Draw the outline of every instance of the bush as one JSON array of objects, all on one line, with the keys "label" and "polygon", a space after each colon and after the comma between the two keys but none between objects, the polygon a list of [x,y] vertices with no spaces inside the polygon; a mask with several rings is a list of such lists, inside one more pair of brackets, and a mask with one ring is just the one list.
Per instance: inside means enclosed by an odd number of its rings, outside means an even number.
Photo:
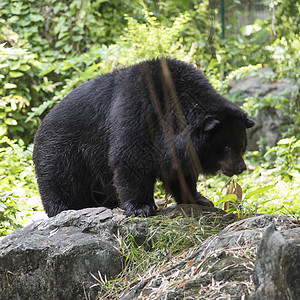
[{"label": "bush", "polygon": [[55,91],[55,95],[51,100],[43,102],[39,107],[34,107],[29,115],[29,121],[41,115],[55,104],[61,100],[75,87],[82,83],[95,77],[114,70],[115,68],[132,64],[145,60],[155,58],[162,56],[169,57],[174,57],[184,60],[188,62],[192,62],[195,48],[187,49],[182,45],[181,33],[189,19],[189,15],[182,15],[175,19],[171,27],[167,27],[157,22],[157,18],[147,11],[144,11],[145,23],[140,23],[136,20],[127,16],[128,26],[123,34],[115,45],[108,46],[93,46],[88,53],[83,54],[49,65],[44,66],[43,76],[55,73],[61,80],[55,84],[63,87]]},{"label": "bush", "polygon": [[38,126],[38,121],[35,119],[26,122],[28,110],[29,112],[31,107],[40,103],[40,98],[54,91],[52,87],[48,82],[46,78],[41,79],[38,75],[40,72],[42,64],[37,60],[37,55],[31,53],[25,50],[17,48],[7,48],[3,43],[0,47],[0,91],[0,115],[1,119],[0,124],[0,137],[7,136],[12,139],[21,139],[27,144],[32,142],[34,134]]},{"label": "bush", "polygon": [[13,230],[22,226],[22,220],[16,217],[21,212],[32,210],[25,204],[25,199],[38,195],[38,193],[31,156],[32,156],[32,145],[25,149],[25,147],[21,140],[17,141],[12,141],[5,137],[0,140],[0,235],[4,235]]}]

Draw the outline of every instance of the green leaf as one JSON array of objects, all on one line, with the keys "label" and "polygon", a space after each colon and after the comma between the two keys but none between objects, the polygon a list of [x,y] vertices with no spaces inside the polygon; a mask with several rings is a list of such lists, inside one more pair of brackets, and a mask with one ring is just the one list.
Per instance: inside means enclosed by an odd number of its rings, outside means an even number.
[{"label": "green leaf", "polygon": [[12,89],[17,87],[17,85],[10,83],[5,83],[4,88],[7,89]]},{"label": "green leaf", "polygon": [[21,72],[11,72],[10,71],[9,76],[13,78],[17,78],[23,76],[23,73]]},{"label": "green leaf", "polygon": [[213,203],[218,204],[219,204],[230,201],[232,202],[236,202],[237,200],[237,195],[233,194],[230,194],[226,195],[217,201]]},{"label": "green leaf", "polygon": [[19,125],[14,127],[16,128],[15,129],[19,131],[20,132],[24,132],[24,127]]},{"label": "green leaf", "polygon": [[73,36],[72,39],[73,40],[71,41],[78,42],[83,39],[83,37],[79,35],[75,36]]},{"label": "green leaf", "polygon": [[72,50],[73,46],[69,44],[68,44],[64,46],[64,50],[67,54],[68,53]]},{"label": "green leaf", "polygon": [[10,24],[13,24],[17,22],[19,19],[19,17],[17,16],[13,16],[8,19],[7,18],[7,22]]},{"label": "green leaf", "polygon": [[10,66],[10,70],[14,70],[13,71],[18,69],[20,66],[20,62],[16,62],[14,63]]},{"label": "green leaf", "polygon": [[13,111],[17,110],[17,106],[16,101],[15,102],[12,98],[11,103],[11,107]]},{"label": "green leaf", "polygon": [[7,126],[4,124],[0,124],[0,137],[6,135],[7,133]]},{"label": "green leaf", "polygon": [[0,64],[0,69],[7,68],[8,67],[8,63],[4,63]]},{"label": "green leaf", "polygon": [[18,125],[18,124],[16,120],[11,118],[7,118],[5,121],[6,124],[9,125],[14,125],[12,126]]},{"label": "green leaf", "polygon": [[26,65],[21,65],[19,68],[19,70],[24,72],[28,71],[31,67],[30,66],[25,64]]},{"label": "green leaf", "polygon": [[23,20],[18,21],[18,25],[24,27],[29,27],[31,22],[29,21],[31,20],[27,20],[23,19]]},{"label": "green leaf", "polygon": [[291,143],[291,139],[283,139],[279,140],[277,144],[279,145],[283,145],[282,144],[284,145],[289,144]]},{"label": "green leaf", "polygon": [[42,15],[36,14],[31,14],[30,16],[30,20],[34,22],[39,22],[37,21],[43,20],[43,19]]},{"label": "green leaf", "polygon": [[277,183],[273,184],[275,185],[268,185],[264,187],[255,189],[254,191],[250,192],[245,196],[244,200],[245,200],[254,196],[257,195],[264,193],[269,190],[275,187]]},{"label": "green leaf", "polygon": [[264,156],[265,156],[265,157],[269,155],[270,153],[275,152],[277,151],[277,147],[274,147],[272,148],[266,152]]},{"label": "green leaf", "polygon": [[300,140],[299,140],[294,144],[293,148],[295,148],[293,149],[300,148]]}]

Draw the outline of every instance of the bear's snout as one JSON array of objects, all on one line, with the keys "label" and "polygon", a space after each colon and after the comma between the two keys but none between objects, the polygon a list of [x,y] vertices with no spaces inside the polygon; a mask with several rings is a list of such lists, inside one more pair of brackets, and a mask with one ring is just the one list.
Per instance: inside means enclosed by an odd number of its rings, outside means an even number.
[{"label": "bear's snout", "polygon": [[243,159],[241,157],[241,161],[238,163],[237,168],[237,174],[235,175],[238,175],[242,173],[247,169],[246,166],[246,165]]},{"label": "bear's snout", "polygon": [[225,175],[229,177],[231,177],[234,175],[238,175],[242,173],[246,170],[246,165],[242,157],[240,157],[236,159],[229,159],[225,161],[221,161],[220,163],[221,167],[221,172]]}]

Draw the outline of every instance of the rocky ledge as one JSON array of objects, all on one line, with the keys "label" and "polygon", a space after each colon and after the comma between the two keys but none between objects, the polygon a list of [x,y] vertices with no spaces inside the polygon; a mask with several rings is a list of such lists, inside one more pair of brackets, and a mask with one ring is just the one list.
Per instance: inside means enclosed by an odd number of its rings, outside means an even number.
[{"label": "rocky ledge", "polygon": [[[297,299],[300,294],[300,225],[296,220],[280,215],[260,215],[232,223],[219,233],[210,237],[192,251],[187,251],[185,257],[174,257],[164,269],[156,270],[134,282],[120,295],[120,299],[245,299]],[[107,280],[115,278],[124,270],[124,256],[120,250],[121,239],[129,233],[135,238],[138,244],[143,242],[150,233],[147,220],[136,218],[130,223],[120,210],[114,211],[104,208],[91,208],[78,211],[63,212],[55,217],[38,221],[9,235],[0,241],[0,299],[97,299],[99,288],[96,279],[100,275]],[[182,213],[182,206],[165,210],[160,213],[172,217],[180,215],[186,217],[190,214],[193,218],[201,218],[204,213],[209,214],[215,209],[196,208],[190,213],[190,207]],[[220,212],[221,217],[227,220],[233,216],[227,216]]]}]

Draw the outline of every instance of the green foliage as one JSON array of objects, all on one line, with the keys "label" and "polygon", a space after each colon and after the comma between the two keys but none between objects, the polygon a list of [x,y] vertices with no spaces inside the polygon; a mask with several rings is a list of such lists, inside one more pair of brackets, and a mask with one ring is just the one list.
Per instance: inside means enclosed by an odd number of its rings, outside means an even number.
[{"label": "green foliage", "polygon": [[0,191],[0,237],[5,235],[17,229],[22,227],[21,223],[17,220],[17,216],[21,211],[21,207],[23,203],[18,200],[20,199],[12,197],[12,193],[1,193]]},{"label": "green foliage", "polygon": [[276,9],[276,14],[275,23],[273,27],[276,34],[276,38],[273,44],[267,47],[272,53],[273,58],[277,63],[275,66],[282,76],[288,76],[297,80],[299,80],[300,58],[299,54],[300,48],[300,2],[297,0],[279,0],[275,1],[280,5]]},{"label": "green foliage", "polygon": [[[214,204],[225,210],[229,212],[236,213],[239,219],[245,218],[257,213],[258,209],[258,199],[266,196],[268,191],[276,187],[276,183],[274,184],[268,185],[256,188],[248,193],[244,196],[241,194],[238,200],[239,196],[234,193],[228,193],[224,196],[221,196],[222,190],[219,194],[219,198]],[[231,180],[226,184],[236,183],[234,184],[238,185],[235,178]],[[248,205],[250,201],[251,205]],[[254,206],[254,202],[256,205]]]},{"label": "green foliage", "polygon": [[276,168],[276,174],[281,175],[279,176],[286,177],[292,179],[293,177],[297,177],[300,179],[299,175],[300,171],[300,140],[298,140],[294,137],[283,139],[278,142],[276,146],[267,151],[264,157],[267,159],[267,162],[270,167]]},{"label": "green foliage", "polygon": [[138,1],[132,1],[128,2],[117,0],[108,1],[104,0],[91,1],[73,0],[43,0],[39,1],[29,0],[16,1],[6,0],[2,0],[0,6],[0,12],[6,27],[10,27],[19,34],[21,39],[27,47],[29,44],[33,53],[41,53],[54,61],[58,55],[64,57],[69,54],[80,53],[86,52],[90,44],[105,44],[110,43],[121,34],[123,27],[126,23],[123,16],[125,12],[132,12]]},{"label": "green foliage", "polygon": [[9,140],[6,136],[4,138],[0,140],[0,153],[1,157],[0,166],[1,166],[0,173],[1,187],[3,187],[7,190],[14,191],[15,194],[19,196],[24,196],[27,194],[32,194],[32,191],[36,191],[36,184],[33,165],[31,158],[32,154],[33,145],[30,145],[26,150],[22,141],[17,141],[19,142]]},{"label": "green foliage", "polygon": [[238,204],[230,207],[229,211],[234,212],[243,217],[257,213],[282,213],[298,217],[300,217],[300,188],[299,184],[300,180],[300,142],[294,137],[281,140],[262,157],[258,152],[248,152],[247,163],[250,167],[251,171],[247,171],[237,177],[235,176],[232,180],[239,183],[242,188],[243,198],[237,203],[237,196],[233,194],[224,195],[224,187],[230,183],[227,178],[222,175],[208,179],[202,178],[198,186],[199,191],[211,199],[219,208],[223,208],[225,203],[228,201]]},{"label": "green foliage", "polygon": [[42,76],[51,76],[60,79],[57,79],[55,84],[51,83],[54,88],[54,93],[53,97],[43,102],[38,106],[32,108],[28,115],[27,121],[33,120],[37,117],[41,116],[46,111],[50,109],[61,100],[77,86],[82,83],[105,73],[111,70],[110,68],[106,66],[106,61],[101,57],[105,58],[110,50],[105,46],[101,47],[94,47],[87,53],[54,63],[49,64],[44,66],[42,73]]},{"label": "green foliage", "polygon": [[128,25],[118,43],[117,58],[120,64],[126,65],[141,61],[164,56],[165,57],[175,57],[182,60],[191,60],[190,56],[194,54],[191,48],[191,53],[187,53],[185,48],[182,44],[183,40],[181,36],[186,24],[190,18],[189,14],[183,14],[176,18],[171,26],[167,27],[159,23],[156,17],[150,12],[144,10],[145,19],[144,23],[140,23],[132,17],[126,16],[128,23]]},{"label": "green foliage", "polygon": [[47,93],[52,92],[53,88],[48,84],[47,79],[41,80],[37,75],[41,69],[41,64],[37,59],[37,55],[19,48],[7,48],[3,43],[0,46],[0,103],[0,138],[6,135],[11,138],[21,139],[27,143],[31,141],[38,124],[37,120],[32,120],[29,122],[25,122],[27,117],[26,115],[32,106],[37,105],[39,102],[38,98]]},{"label": "green foliage", "polygon": [[166,27],[158,23],[156,18],[150,13],[144,10],[144,14],[145,19],[144,23],[140,23],[136,20],[127,16],[128,26],[116,45],[106,46],[92,46],[89,52],[49,65],[44,66],[43,76],[47,75],[54,72],[61,80],[55,84],[63,87],[55,91],[55,95],[51,100],[43,102],[39,107],[34,107],[29,115],[31,121],[35,117],[43,114],[45,110],[49,109],[63,98],[75,87],[82,83],[95,77],[111,71],[120,66],[126,66],[137,62],[162,56],[169,57],[175,57],[187,61],[192,61],[192,57],[194,53],[194,48],[186,49],[182,44],[181,33],[189,19],[188,15],[183,15],[175,19],[171,27]]},{"label": "green foliage", "polygon": [[165,192],[164,190],[162,181],[158,180],[157,181],[155,185],[154,194],[154,199],[160,199],[165,198],[166,194],[165,196]]},{"label": "green foliage", "polygon": [[21,211],[30,210],[24,200],[27,198],[35,196],[38,194],[34,172],[31,158],[32,152],[32,145],[25,150],[24,145],[21,141],[18,142],[9,140],[6,136],[5,138],[0,139],[0,236],[5,234],[22,226],[22,220],[18,219],[17,216]]}]

